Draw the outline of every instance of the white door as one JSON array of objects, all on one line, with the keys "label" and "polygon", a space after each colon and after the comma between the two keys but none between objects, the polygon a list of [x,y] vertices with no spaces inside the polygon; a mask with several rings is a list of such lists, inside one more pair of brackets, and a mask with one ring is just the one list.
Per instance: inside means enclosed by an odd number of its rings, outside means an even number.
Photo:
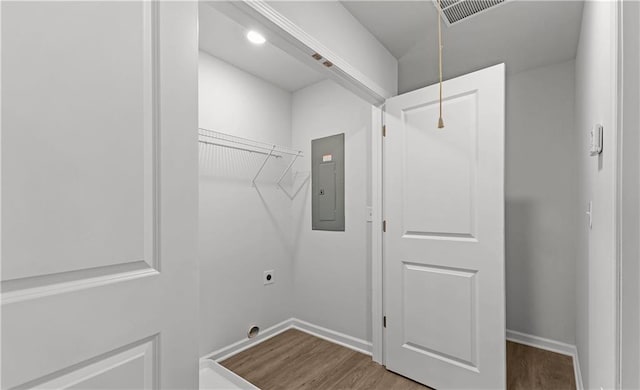
[{"label": "white door", "polygon": [[2,388],[101,388],[105,389],[198,388],[197,308],[197,4],[186,2],[1,2],[2,59]]},{"label": "white door", "polygon": [[444,129],[438,129],[438,86],[434,85],[389,99],[386,105],[386,136],[384,140],[384,211],[387,230],[384,234],[385,362],[388,369],[437,389],[497,389],[505,387],[504,205],[504,65],[498,65],[444,82]]}]

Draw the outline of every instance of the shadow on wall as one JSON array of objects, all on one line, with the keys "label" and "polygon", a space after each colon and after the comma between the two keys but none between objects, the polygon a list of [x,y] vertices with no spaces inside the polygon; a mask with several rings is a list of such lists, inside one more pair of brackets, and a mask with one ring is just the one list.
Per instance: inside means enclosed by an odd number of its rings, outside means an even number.
[{"label": "shadow on wall", "polygon": [[[533,202],[525,199],[507,199],[505,207],[506,230],[505,234],[506,252],[505,270],[507,287],[506,291],[507,315],[507,329],[521,330],[523,322],[534,321],[526,314],[534,311],[536,303],[535,292],[536,285],[531,276],[535,273],[536,261],[535,249],[530,240],[534,230],[532,222],[535,218]],[[518,323],[514,323],[513,317],[518,319]],[[533,323],[528,328],[536,328]]]},{"label": "shadow on wall", "polygon": [[[199,164],[200,176],[212,178],[245,181],[250,185],[253,178],[260,168],[267,156],[260,153],[255,153],[207,144],[199,143]],[[277,158],[270,156],[257,182],[271,182],[275,183],[279,175],[286,167],[289,161],[289,155]]]},{"label": "shadow on wall", "polygon": [[[270,206],[270,201],[269,194],[263,194],[264,190],[261,190],[258,184],[254,188],[259,197],[273,227],[277,230],[282,246],[291,254],[293,249],[292,243],[288,232],[289,230],[288,225],[285,220],[283,224],[282,217],[278,218],[278,214],[282,211]],[[269,192],[273,195],[273,191]],[[279,191],[283,190],[278,189]]]},{"label": "shadow on wall", "polygon": [[[297,196],[305,196],[304,188],[309,185],[309,174],[304,172],[288,171],[279,186],[277,182],[292,160],[294,156],[284,155],[277,157],[269,157],[261,153],[255,153],[214,145],[199,143],[199,170],[201,186],[214,186],[217,194],[226,192],[230,198],[245,202],[254,197],[261,204],[271,226],[276,232],[282,246],[286,248],[289,253],[293,251],[290,229],[290,221],[283,212],[283,206]],[[263,169],[253,186],[252,181],[263,165]]]},{"label": "shadow on wall", "polygon": [[[307,179],[307,183],[297,195],[297,202],[292,203],[292,216],[302,216],[306,212],[310,212],[310,197],[311,193],[310,176]],[[292,253],[299,253],[301,240],[300,239],[301,235],[305,228],[305,218],[297,217],[292,219],[297,225],[293,226],[292,239]],[[302,164],[303,160],[298,163]]]},{"label": "shadow on wall", "polygon": [[209,144],[199,143],[199,173],[201,178],[210,178],[240,181],[247,181],[249,185],[264,163],[264,168],[255,182],[267,185],[277,184],[283,172],[287,171],[281,182],[283,193],[291,199],[295,198],[299,192],[309,179],[309,172],[290,170],[286,171],[294,157],[289,155],[281,155],[269,157],[261,153],[255,153]]}]

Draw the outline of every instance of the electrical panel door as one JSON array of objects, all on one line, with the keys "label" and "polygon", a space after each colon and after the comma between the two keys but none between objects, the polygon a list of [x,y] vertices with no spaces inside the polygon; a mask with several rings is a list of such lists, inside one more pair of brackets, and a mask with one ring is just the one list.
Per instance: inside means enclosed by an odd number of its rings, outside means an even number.
[{"label": "electrical panel door", "polygon": [[312,230],[344,231],[345,226],[344,219],[344,134],[339,134],[328,137],[312,140]]}]

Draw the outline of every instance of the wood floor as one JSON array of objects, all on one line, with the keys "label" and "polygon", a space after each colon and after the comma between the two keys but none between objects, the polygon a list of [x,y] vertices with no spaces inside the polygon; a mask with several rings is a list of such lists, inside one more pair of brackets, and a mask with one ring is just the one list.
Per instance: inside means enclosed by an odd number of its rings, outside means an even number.
[{"label": "wood floor", "polygon": [[510,390],[528,390],[532,389],[537,390],[547,389],[554,390],[576,390],[575,376],[572,357],[520,344],[508,341],[507,344],[507,388]]},{"label": "wood floor", "polygon": [[[344,389],[396,390],[429,389],[429,388],[389,371],[372,361],[371,357],[294,329],[290,329],[224,361],[221,364],[263,390]],[[575,390],[575,382],[572,361],[570,357],[514,343],[507,342],[507,350],[508,390]]]},{"label": "wood floor", "polygon": [[306,389],[382,389],[386,390],[399,389],[427,389],[426,387],[389,371],[372,361],[371,357],[294,329],[290,329],[224,361],[221,364],[263,390]]}]

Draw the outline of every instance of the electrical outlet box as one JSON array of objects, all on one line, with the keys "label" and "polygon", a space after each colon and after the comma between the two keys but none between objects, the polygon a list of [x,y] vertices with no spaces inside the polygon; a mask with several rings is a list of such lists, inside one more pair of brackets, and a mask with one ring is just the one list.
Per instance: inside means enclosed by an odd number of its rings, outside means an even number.
[{"label": "electrical outlet box", "polygon": [[345,153],[344,142],[344,133],[313,140],[312,141],[312,230],[345,231],[344,205],[344,157]]},{"label": "electrical outlet box", "polygon": [[264,285],[273,284],[274,282],[274,270],[265,270],[263,274],[263,281]]},{"label": "electrical outlet box", "polygon": [[591,129],[590,136],[590,156],[596,156],[602,153],[603,147],[603,125],[597,124]]}]

